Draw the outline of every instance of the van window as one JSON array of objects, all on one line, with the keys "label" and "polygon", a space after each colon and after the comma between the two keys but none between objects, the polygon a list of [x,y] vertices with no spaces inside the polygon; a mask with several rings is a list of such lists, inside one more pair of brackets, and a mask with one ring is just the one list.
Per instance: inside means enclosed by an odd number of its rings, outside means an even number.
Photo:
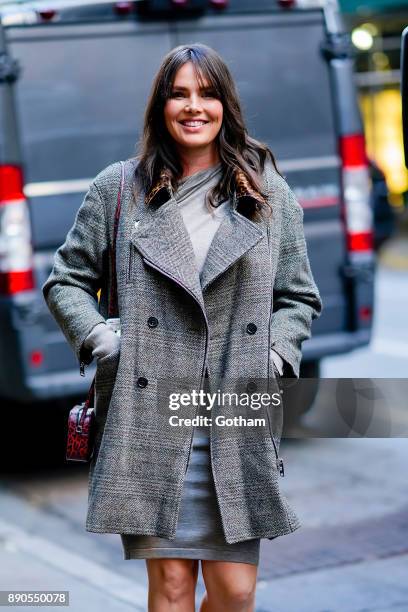
[{"label": "van window", "polygon": [[328,68],[320,52],[320,44],[324,40],[323,19],[321,11],[298,16],[294,14],[284,18],[272,15],[240,16],[206,19],[194,24],[189,31],[182,23],[179,27],[179,44],[197,41],[203,42],[216,49],[227,62],[237,83],[250,134],[267,143],[280,159],[312,157],[334,154],[336,146]]}]

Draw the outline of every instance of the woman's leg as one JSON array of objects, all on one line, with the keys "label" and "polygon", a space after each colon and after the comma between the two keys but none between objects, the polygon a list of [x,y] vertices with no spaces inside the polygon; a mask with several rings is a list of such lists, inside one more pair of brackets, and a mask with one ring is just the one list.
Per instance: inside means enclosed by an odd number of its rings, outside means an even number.
[{"label": "woman's leg", "polygon": [[258,566],[253,564],[234,562],[210,561],[202,560],[202,573],[206,588],[206,593],[200,607],[199,612],[254,612],[256,581]]},{"label": "woman's leg", "polygon": [[148,593],[148,612],[194,612],[195,608],[195,594],[198,572],[199,561],[190,559],[177,559],[160,558],[156,559],[146,559],[149,586]]}]

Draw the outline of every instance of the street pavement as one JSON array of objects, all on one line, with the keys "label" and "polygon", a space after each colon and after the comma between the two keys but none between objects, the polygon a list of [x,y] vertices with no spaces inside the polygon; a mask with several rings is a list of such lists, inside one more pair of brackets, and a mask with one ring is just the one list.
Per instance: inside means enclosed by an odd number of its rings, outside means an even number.
[{"label": "street pavement", "polygon": [[[262,539],[256,603],[256,612],[379,612],[408,610],[408,489],[407,485],[408,443],[406,432],[399,437],[369,438],[356,435],[335,439],[303,436],[283,440],[281,449],[285,462],[285,478],[280,479],[281,488],[300,517],[303,527],[292,534],[271,541]],[[87,499],[87,466],[68,466],[59,469],[3,477],[0,489],[0,590],[64,590],[70,593],[70,609],[76,612],[146,610],[147,586],[144,560],[124,560],[118,534],[90,534],[84,528]],[[391,259],[381,255],[376,284],[376,306],[372,344],[349,355],[327,358],[322,364],[322,377],[376,377],[405,378],[408,370],[408,327],[406,323],[406,307],[408,295],[408,267],[401,267],[403,252],[394,267]],[[318,396],[314,410],[304,420],[305,426],[318,421],[332,408],[327,398]],[[200,574],[197,592],[197,608],[205,589]]]}]

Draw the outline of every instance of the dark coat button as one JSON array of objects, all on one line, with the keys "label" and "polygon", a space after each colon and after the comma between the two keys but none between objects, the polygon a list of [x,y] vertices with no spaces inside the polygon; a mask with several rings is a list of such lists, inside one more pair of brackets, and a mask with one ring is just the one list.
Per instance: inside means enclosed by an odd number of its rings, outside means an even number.
[{"label": "dark coat button", "polygon": [[248,393],[252,393],[256,391],[257,387],[256,383],[255,383],[251,381],[247,384],[246,389]]},{"label": "dark coat button", "polygon": [[139,377],[137,380],[137,386],[141,388],[145,388],[147,386],[148,382],[148,380],[144,377]]},{"label": "dark coat button", "polygon": [[149,327],[153,328],[157,327],[158,323],[158,321],[156,317],[150,316],[152,317],[149,317],[147,322]]},{"label": "dark coat button", "polygon": [[248,323],[247,328],[246,326],[247,333],[252,335],[256,333],[257,329],[257,328],[256,324],[252,323]]}]

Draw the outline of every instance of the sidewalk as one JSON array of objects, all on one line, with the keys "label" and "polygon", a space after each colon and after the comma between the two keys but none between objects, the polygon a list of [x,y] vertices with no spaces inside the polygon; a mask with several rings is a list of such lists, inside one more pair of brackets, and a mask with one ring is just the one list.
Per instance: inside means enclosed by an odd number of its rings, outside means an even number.
[{"label": "sidewalk", "polygon": [[[18,497],[0,489],[0,506],[2,510],[0,518],[0,590],[32,590],[69,591],[69,609],[75,612],[99,612],[102,608],[108,612],[137,612],[146,610],[147,591],[144,579],[144,568],[140,566],[139,571],[133,566],[134,577],[128,576],[122,572],[118,554],[112,563],[111,552],[106,545],[109,538],[103,543],[99,540],[86,533],[73,522],[68,524],[66,518],[34,507]],[[65,606],[46,606],[50,610],[65,609]],[[34,610],[28,606],[18,606],[19,610]]]},{"label": "sidewalk", "polygon": [[408,555],[384,559],[368,559],[358,564],[325,569],[285,577],[270,583],[258,582],[256,612],[402,612],[408,610],[408,592],[407,579]]},{"label": "sidewalk", "polygon": [[[305,533],[303,537],[295,538],[295,534],[286,539],[286,559],[275,551],[273,555],[269,554],[267,569],[260,572],[256,600],[256,612],[383,612],[408,610],[408,584],[406,580],[406,572],[408,565],[408,554],[402,551],[405,537],[398,548],[396,540],[394,555],[381,558],[380,550],[372,550],[370,555],[368,540],[359,552],[356,542],[354,559],[331,559],[332,567],[325,565],[333,550],[325,551],[311,533]],[[133,577],[123,574],[124,564],[118,561],[116,569],[95,562],[78,552],[74,553],[40,536],[35,535],[26,528],[17,527],[9,521],[0,520],[0,565],[1,569],[0,588],[6,590],[60,590],[69,591],[69,609],[75,612],[99,612],[102,608],[108,612],[136,612],[147,610],[147,585],[139,572],[135,571]],[[197,608],[203,592],[202,580],[200,575],[196,602]],[[9,510],[14,504],[19,514],[20,500],[7,500]],[[302,542],[289,543],[289,539],[304,540],[304,551],[300,547]],[[27,606],[19,606],[20,610],[28,611],[33,609]],[[340,543],[343,536],[339,531],[336,537]],[[51,610],[58,610],[53,606],[46,606]]]},{"label": "sidewalk", "polygon": [[[69,590],[69,609],[74,612],[98,612],[102,609],[108,612],[137,612],[147,610],[147,598],[146,585],[119,573],[88,560],[78,554],[72,554],[40,538],[28,535],[22,530],[14,529],[0,521],[0,561],[1,571],[0,588],[6,590]],[[256,600],[256,612],[401,612],[408,609],[408,587],[406,579],[406,570],[408,566],[408,554],[387,558],[367,558],[359,563],[291,574],[270,581],[259,579]],[[202,588],[197,590],[196,609],[202,596]],[[26,606],[17,606],[21,610],[28,612],[34,608]],[[50,610],[62,609],[52,606],[46,606]]]},{"label": "sidewalk", "polygon": [[381,248],[378,254],[378,260],[380,264],[395,270],[408,271],[408,236],[404,235],[400,235],[391,239]]}]

